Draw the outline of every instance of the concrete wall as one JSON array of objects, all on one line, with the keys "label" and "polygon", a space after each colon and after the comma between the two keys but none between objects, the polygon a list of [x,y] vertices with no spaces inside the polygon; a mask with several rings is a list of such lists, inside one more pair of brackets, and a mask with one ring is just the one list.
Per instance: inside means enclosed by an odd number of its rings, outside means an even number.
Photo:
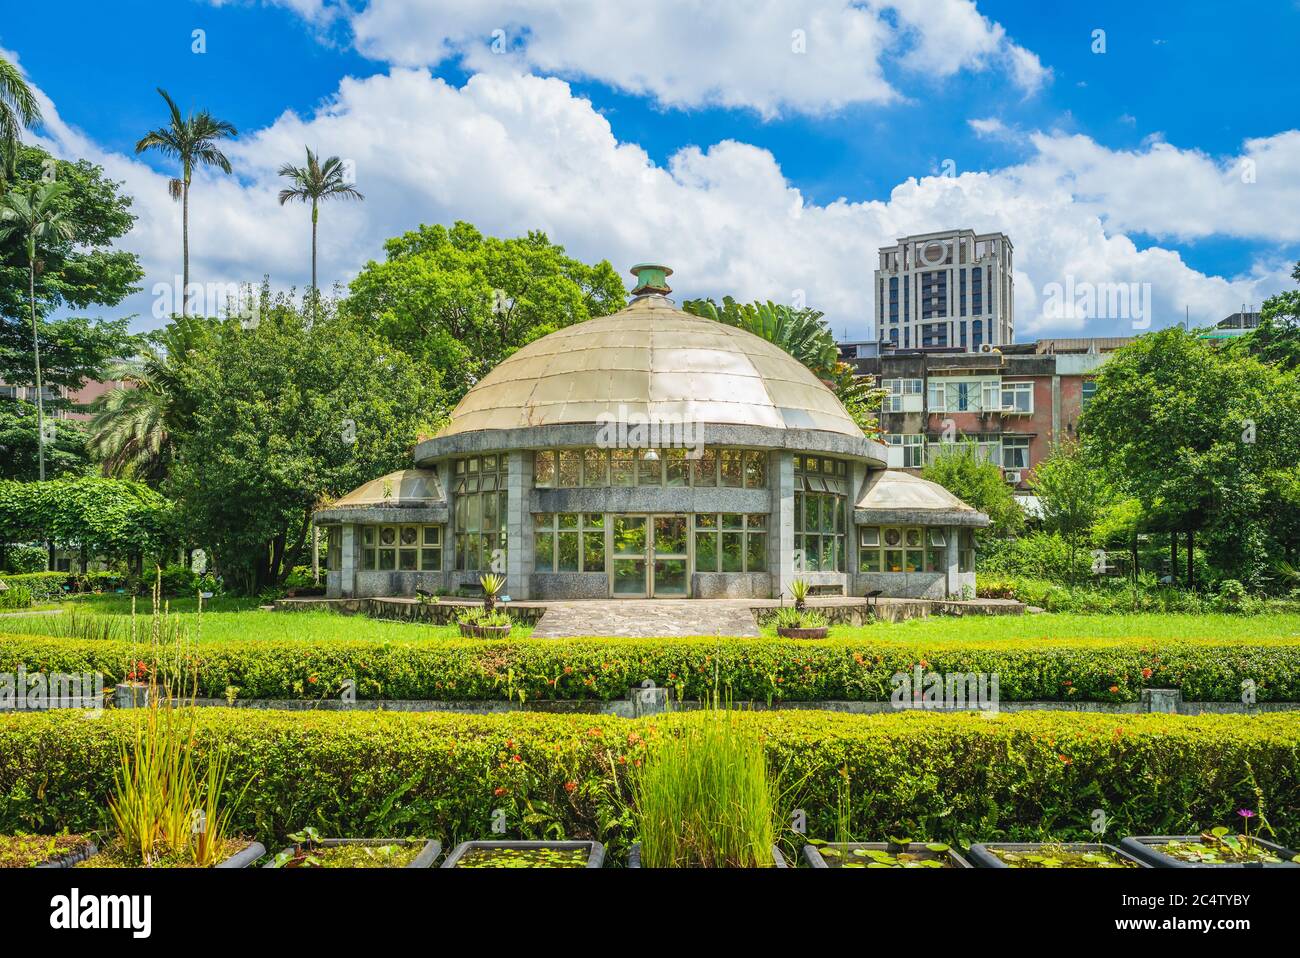
[{"label": "concrete wall", "polygon": [[692,596],[699,598],[772,598],[772,576],[768,573],[697,573],[692,576]]}]

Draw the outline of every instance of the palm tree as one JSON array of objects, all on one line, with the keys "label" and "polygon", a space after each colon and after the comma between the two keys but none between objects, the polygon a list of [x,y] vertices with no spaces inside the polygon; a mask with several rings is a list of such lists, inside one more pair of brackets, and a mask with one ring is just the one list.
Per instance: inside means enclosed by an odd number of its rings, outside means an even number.
[{"label": "palm tree", "polygon": [[317,155],[310,148],[306,148],[306,167],[298,167],[285,163],[277,174],[288,179],[294,184],[291,188],[281,189],[278,202],[282,205],[292,200],[311,203],[312,210],[311,219],[312,230],[311,251],[311,287],[314,294],[317,290],[317,236],[318,208],[320,201],[335,198],[364,200],[364,196],[356,190],[354,184],[347,182],[343,162],[336,156],[329,157],[321,164]]},{"label": "palm tree", "polygon": [[212,333],[211,324],[202,317],[182,317],[151,336],[139,358],[113,366],[107,378],[122,382],[125,388],[114,389],[100,396],[91,407],[92,417],[87,426],[87,450],[100,464],[105,475],[135,478],[157,487],[166,476],[174,456],[174,435],[185,419],[179,373],[181,363]]},{"label": "palm tree", "polygon": [[16,235],[24,239],[27,255],[29,279],[29,305],[33,339],[37,403],[39,480],[45,480],[43,384],[34,280],[36,273],[38,247],[50,241],[69,241],[75,236],[75,227],[66,210],[59,207],[59,200],[69,187],[63,183],[41,183],[10,191],[0,199],[0,241]]},{"label": "palm tree", "polygon": [[219,139],[235,137],[238,133],[232,124],[216,119],[206,110],[183,117],[178,106],[165,90],[158,88],[170,111],[170,124],[147,133],[135,146],[137,155],[151,149],[155,149],[170,157],[180,160],[182,176],[169,180],[169,193],[174,200],[181,200],[183,209],[183,287],[181,293],[181,315],[186,316],[189,281],[189,257],[188,234],[189,206],[188,200],[192,174],[196,165],[215,166],[229,175],[232,171],[231,164],[216,144]]},{"label": "palm tree", "polygon": [[20,131],[40,120],[40,110],[34,94],[17,67],[0,55],[0,158],[3,162],[3,168],[0,172],[0,179],[13,176],[16,168]]}]

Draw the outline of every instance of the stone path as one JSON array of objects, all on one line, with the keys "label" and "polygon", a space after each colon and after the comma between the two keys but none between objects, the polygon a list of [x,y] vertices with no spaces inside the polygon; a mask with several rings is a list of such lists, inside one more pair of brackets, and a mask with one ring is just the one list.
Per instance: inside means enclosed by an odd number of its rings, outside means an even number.
[{"label": "stone path", "polygon": [[760,634],[753,612],[744,604],[733,605],[693,600],[611,600],[604,602],[548,603],[548,608],[532,632],[532,638],[556,638],[590,636],[639,637],[725,636],[756,637]]}]

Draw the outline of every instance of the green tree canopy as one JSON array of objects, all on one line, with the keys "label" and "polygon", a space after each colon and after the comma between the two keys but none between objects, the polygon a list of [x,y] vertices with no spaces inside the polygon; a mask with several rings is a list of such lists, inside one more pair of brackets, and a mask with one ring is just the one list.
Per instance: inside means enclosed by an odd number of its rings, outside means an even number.
[{"label": "green tree canopy", "polygon": [[1000,538],[1017,534],[1025,527],[1025,515],[997,465],[979,456],[975,443],[968,441],[948,444],[922,471],[922,478],[938,483],[966,503],[989,517],[991,523],[985,534]]},{"label": "green tree canopy", "polygon": [[333,303],[301,306],[281,296],[273,300],[264,292],[259,322],[242,325],[237,320],[208,321],[212,335],[192,338],[192,349],[172,368],[174,401],[187,412],[175,420],[173,464],[163,487],[180,505],[183,528],[191,541],[208,548],[215,565],[235,588],[254,591],[278,581],[304,559],[314,509],[387,471],[409,466],[414,443],[435,431],[441,411],[439,373],[420,365],[353,318],[336,314]]},{"label": "green tree canopy", "polygon": [[626,304],[625,286],[607,260],[591,266],[572,258],[540,232],[506,240],[484,236],[470,224],[458,221],[450,230],[441,225],[423,226],[386,242],[386,261],[368,263],[353,281],[343,309],[407,353],[442,371],[446,402],[454,405],[477,380],[516,349],[558,328],[616,311]]},{"label": "green tree canopy", "polygon": [[1087,461],[1077,443],[1056,446],[1049,456],[1035,466],[1032,473],[1034,493],[1039,498],[1043,528],[1062,536],[1068,548],[1070,576],[1072,585],[1078,549],[1086,544],[1113,497],[1102,470],[1094,463]]},{"label": "green tree canopy", "polygon": [[135,555],[159,555],[171,538],[172,505],[148,487],[130,481],[89,476],[40,482],[0,481],[0,541],[11,543],[49,541],[62,548],[82,547],[91,555],[119,558]]},{"label": "green tree canopy", "polygon": [[[0,399],[0,478],[28,481],[38,479],[37,412],[35,405],[24,401]],[[80,422],[70,419],[53,418],[46,421],[54,427],[53,441],[45,444],[46,476],[53,478],[85,474],[89,471],[90,463],[86,450],[86,431]]]}]

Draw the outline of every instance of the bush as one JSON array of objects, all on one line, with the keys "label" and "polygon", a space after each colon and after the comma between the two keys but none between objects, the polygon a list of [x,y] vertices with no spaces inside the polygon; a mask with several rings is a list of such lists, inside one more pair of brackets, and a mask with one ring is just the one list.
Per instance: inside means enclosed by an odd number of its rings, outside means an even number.
[{"label": "bush", "polygon": [[176,564],[163,567],[159,578],[162,594],[170,596],[194,596],[198,593],[199,577],[188,566]]},{"label": "bush", "polygon": [[2,572],[12,574],[22,574],[39,572],[44,570],[48,554],[44,547],[32,545],[6,545],[5,550],[5,562]]},{"label": "bush", "polygon": [[[1222,716],[1110,716],[1040,712],[987,716],[908,713],[868,717],[819,712],[741,714],[762,736],[769,769],[797,788],[788,798],[807,813],[807,836],[833,837],[841,767],[849,776],[854,831],[881,839],[897,835],[963,844],[979,840],[1092,840],[1093,809],[1104,809],[1111,835],[1193,832],[1234,821],[1237,808],[1254,808],[1285,844],[1300,842],[1300,715]],[[686,715],[632,721],[606,716],[512,714],[491,716],[381,712],[291,713],[200,709],[195,732],[198,756],[218,745],[230,748],[229,788],[251,783],[230,827],[274,848],[289,833],[311,823],[326,834],[357,836],[430,835],[451,843],[488,836],[494,808],[506,811],[507,837],[552,838],[557,835],[606,841],[618,855],[633,834],[626,773],[661,736],[675,734]],[[112,711],[90,723],[80,713],[0,714],[0,831],[84,831],[100,826],[120,743],[136,727],[133,713]]]},{"label": "bush", "polygon": [[[359,699],[492,700],[612,700],[626,697],[630,688],[648,678],[687,699],[706,700],[716,691],[737,701],[889,701],[893,691],[892,676],[921,668],[940,673],[998,673],[1001,701],[1135,702],[1144,687],[1179,688],[1188,701],[1240,702],[1243,680],[1253,680],[1259,702],[1300,702],[1300,640],[1168,640],[1072,639],[1038,643],[938,640],[911,643],[877,642],[868,637],[805,641],[774,638],[588,639],[453,639],[420,641],[300,640],[266,639],[206,643],[186,648],[182,662],[167,650],[157,656],[194,677],[201,697],[225,699],[227,687],[238,687],[241,699],[322,699],[350,688]],[[153,651],[125,639],[0,635],[0,671],[101,672],[116,681],[134,661],[155,664]]]},{"label": "bush", "polygon": [[981,573],[977,578],[977,596],[985,598],[1011,598],[1050,612],[1099,614],[1145,612],[1190,613],[1197,614],[1222,611],[1249,614],[1266,610],[1264,603],[1248,597],[1238,604],[1229,606],[1220,597],[1147,583],[1140,585],[1135,596],[1130,582],[1119,579],[1104,579],[1093,583],[1071,587],[1040,578],[989,576]]},{"label": "bush", "polygon": [[992,541],[978,552],[978,572],[995,577],[1028,577],[1062,583],[1073,580],[1087,582],[1091,576],[1092,556],[1087,548],[1076,549],[1073,569],[1071,565],[1068,544],[1058,535],[1042,532],[1033,532],[1015,539]]},{"label": "bush", "polygon": [[15,584],[0,592],[0,610],[16,610],[30,608],[33,604],[33,599],[31,591],[26,585]]}]

